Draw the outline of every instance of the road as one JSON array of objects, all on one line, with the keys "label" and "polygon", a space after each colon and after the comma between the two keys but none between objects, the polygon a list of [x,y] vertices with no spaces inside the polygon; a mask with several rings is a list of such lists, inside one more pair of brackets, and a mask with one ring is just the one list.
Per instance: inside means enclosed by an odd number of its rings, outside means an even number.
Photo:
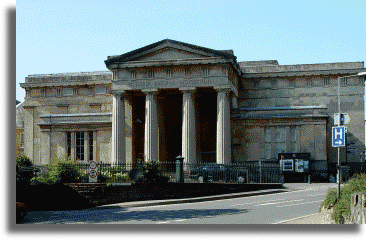
[{"label": "road", "polygon": [[38,211],[29,213],[26,218],[26,223],[74,224],[77,223],[139,224],[271,224],[307,215],[313,214],[318,212],[320,203],[324,200],[327,191],[329,187],[335,187],[335,184],[311,184],[303,188],[287,192],[246,197],[191,203],[137,207],[123,207],[116,205],[108,207],[103,207],[84,210],[70,211],[50,211],[44,212]]}]

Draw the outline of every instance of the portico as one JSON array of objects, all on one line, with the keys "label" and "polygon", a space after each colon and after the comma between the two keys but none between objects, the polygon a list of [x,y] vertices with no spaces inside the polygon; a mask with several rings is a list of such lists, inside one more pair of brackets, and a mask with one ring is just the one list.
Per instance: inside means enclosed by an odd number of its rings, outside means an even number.
[{"label": "portico", "polygon": [[[112,150],[112,162],[120,162],[133,163],[141,153],[143,147],[144,160],[172,161],[178,154],[182,154],[186,163],[195,163],[199,161],[223,163],[231,163],[231,147],[230,108],[235,104],[238,91],[237,86],[239,75],[238,67],[235,56],[226,52],[194,47],[191,45],[171,40],[162,41],[122,55],[110,57],[105,61],[108,68],[113,72],[111,90],[113,97]],[[126,141],[126,124],[132,128],[132,141]],[[126,104],[133,109],[129,112],[124,111]],[[143,141],[140,133],[143,127]],[[126,122],[129,114],[133,116]],[[206,111],[200,110],[207,107]]]}]

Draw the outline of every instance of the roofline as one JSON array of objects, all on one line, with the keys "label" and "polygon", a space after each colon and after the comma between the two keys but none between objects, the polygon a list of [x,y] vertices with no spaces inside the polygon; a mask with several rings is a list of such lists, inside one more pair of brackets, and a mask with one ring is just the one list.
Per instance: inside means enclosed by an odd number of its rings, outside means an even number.
[{"label": "roofline", "polygon": [[107,60],[104,61],[107,67],[107,69],[110,64],[112,64],[116,62],[124,62],[130,60],[132,56],[148,50],[149,49],[156,47],[164,43],[171,43],[186,46],[186,47],[195,49],[215,54],[215,55],[219,55],[227,59],[234,59],[236,62],[236,56],[222,51],[212,49],[199,46],[182,42],[169,39],[165,39],[160,41],[159,41],[149,45],[139,48],[123,54],[114,56],[109,56],[108,55]]}]

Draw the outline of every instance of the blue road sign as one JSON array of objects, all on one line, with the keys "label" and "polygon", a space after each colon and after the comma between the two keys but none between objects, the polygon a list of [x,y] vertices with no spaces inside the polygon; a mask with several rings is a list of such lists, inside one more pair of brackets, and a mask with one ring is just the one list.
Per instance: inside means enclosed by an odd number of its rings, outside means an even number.
[{"label": "blue road sign", "polygon": [[332,147],[344,147],[345,145],[345,135],[346,129],[347,128],[339,126],[341,127],[332,127]]}]

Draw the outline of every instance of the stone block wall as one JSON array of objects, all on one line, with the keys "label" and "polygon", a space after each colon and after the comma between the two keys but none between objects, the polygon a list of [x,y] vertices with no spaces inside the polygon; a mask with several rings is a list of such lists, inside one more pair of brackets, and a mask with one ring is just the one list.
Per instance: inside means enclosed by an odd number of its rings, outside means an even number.
[{"label": "stone block wall", "polygon": [[351,211],[351,221],[355,224],[366,224],[366,193],[359,192],[354,194],[351,197],[351,207],[350,205]]}]

